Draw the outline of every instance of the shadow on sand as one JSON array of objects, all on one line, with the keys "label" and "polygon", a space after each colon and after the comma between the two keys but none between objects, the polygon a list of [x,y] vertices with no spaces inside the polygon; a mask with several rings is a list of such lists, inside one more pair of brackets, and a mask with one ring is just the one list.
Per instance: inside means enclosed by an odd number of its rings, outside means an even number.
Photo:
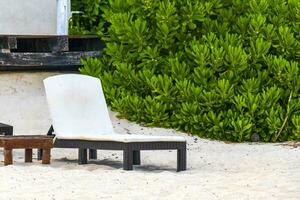
[{"label": "shadow on sand", "polygon": [[[62,168],[66,168],[70,169],[70,163],[72,166],[71,170],[72,169],[78,169],[78,166],[80,166],[80,169],[86,169],[90,171],[92,171],[100,169],[100,167],[106,169],[118,169],[122,170],[123,168],[123,162],[109,159],[88,160],[88,164],[82,165],[78,165],[78,160],[76,159],[60,158],[62,159],[58,159],[52,160],[55,162],[52,162],[51,166],[54,167]],[[155,165],[151,165],[147,164],[145,165],[141,164],[143,165],[134,165],[134,167],[133,171],[148,172],[155,172],[159,173],[163,171],[176,172],[176,168],[166,165],[159,165],[161,166]]]}]

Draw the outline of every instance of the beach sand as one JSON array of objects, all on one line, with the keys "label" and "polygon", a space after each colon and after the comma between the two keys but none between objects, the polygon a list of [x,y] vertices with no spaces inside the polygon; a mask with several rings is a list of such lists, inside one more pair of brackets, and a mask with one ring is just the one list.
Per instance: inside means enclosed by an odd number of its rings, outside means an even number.
[{"label": "beach sand", "polygon": [[[295,200],[300,200],[300,147],[278,144],[254,144],[248,143],[234,144],[202,139],[169,129],[142,127],[134,123],[116,118],[116,113],[111,112],[111,117],[115,130],[120,133],[155,135],[178,135],[183,136],[187,139],[188,157],[188,167],[187,171],[176,173],[176,151],[141,151],[142,165],[134,167],[133,171],[122,171],[122,152],[98,150],[98,160],[92,160],[86,165],[77,165],[77,149],[52,149],[52,165],[43,165],[35,159],[30,163],[24,163],[24,152],[20,150],[14,150],[14,165],[8,166],[3,166],[3,150],[0,148],[0,200],[55,199],[104,199],[121,200],[125,199],[136,200],[154,200],[158,199],[171,200],[213,200],[217,199],[232,200],[258,200],[262,199]],[[18,135],[25,134],[45,134],[51,124],[47,107],[42,81],[46,77],[58,73],[0,73],[0,122],[8,123],[14,125],[14,134]]]}]

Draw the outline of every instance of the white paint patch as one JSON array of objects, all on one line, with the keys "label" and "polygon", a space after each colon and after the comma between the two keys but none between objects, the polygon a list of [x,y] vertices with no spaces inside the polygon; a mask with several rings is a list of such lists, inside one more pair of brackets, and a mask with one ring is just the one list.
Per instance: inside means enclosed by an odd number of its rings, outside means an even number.
[{"label": "white paint patch", "polygon": [[55,35],[57,32],[57,19],[57,13],[56,0],[0,0],[0,34],[21,35]]}]

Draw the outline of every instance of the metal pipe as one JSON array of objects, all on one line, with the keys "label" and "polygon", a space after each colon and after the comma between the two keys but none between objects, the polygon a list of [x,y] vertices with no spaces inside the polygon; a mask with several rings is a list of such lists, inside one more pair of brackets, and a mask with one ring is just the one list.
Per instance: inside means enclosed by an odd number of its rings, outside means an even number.
[{"label": "metal pipe", "polygon": [[68,25],[69,19],[71,16],[71,4],[70,0],[57,0],[57,35],[68,35]]}]

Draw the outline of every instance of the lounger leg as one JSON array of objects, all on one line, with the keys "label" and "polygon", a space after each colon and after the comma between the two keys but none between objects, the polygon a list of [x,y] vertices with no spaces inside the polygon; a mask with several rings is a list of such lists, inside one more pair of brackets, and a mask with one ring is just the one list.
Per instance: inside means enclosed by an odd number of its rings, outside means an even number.
[{"label": "lounger leg", "polygon": [[5,166],[13,164],[13,160],[12,149],[4,149],[4,164]]},{"label": "lounger leg", "polygon": [[43,150],[42,149],[38,149],[37,152],[37,160],[42,160],[43,154]]},{"label": "lounger leg", "polygon": [[97,149],[89,149],[89,159],[97,159]]},{"label": "lounger leg", "polygon": [[186,144],[184,144],[186,143],[182,144],[180,148],[178,149],[177,150],[177,172],[183,171],[186,170]]},{"label": "lounger leg", "polygon": [[123,154],[123,169],[126,170],[132,170],[133,168],[133,151],[130,146],[129,144],[125,149],[124,147]]},{"label": "lounger leg", "polygon": [[25,149],[25,162],[32,162],[32,149]]},{"label": "lounger leg", "polygon": [[87,149],[84,149],[80,148],[78,152],[78,164],[87,164]]},{"label": "lounger leg", "polygon": [[140,154],[140,150],[136,150],[134,151],[133,152],[133,165],[140,165],[141,163]]}]

